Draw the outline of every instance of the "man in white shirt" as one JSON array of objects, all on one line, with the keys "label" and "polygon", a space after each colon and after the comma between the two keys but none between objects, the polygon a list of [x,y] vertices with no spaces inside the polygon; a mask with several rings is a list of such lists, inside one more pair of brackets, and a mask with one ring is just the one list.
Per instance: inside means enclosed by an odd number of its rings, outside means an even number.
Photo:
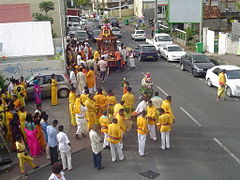
[{"label": "man in white shirt", "polygon": [[100,79],[104,84],[105,78],[105,77],[108,65],[107,61],[103,59],[105,58],[101,57],[101,59],[98,63],[98,64],[100,71]]},{"label": "man in white shirt", "polygon": [[8,86],[8,90],[7,90],[9,94],[14,95],[14,91],[13,93],[14,89],[14,83],[13,85],[14,81],[14,78],[13,80],[11,77],[10,82]]},{"label": "man in white shirt", "polygon": [[68,169],[69,171],[72,170],[71,157],[71,151],[70,142],[67,135],[63,132],[64,128],[61,124],[58,128],[59,132],[57,135],[57,140],[59,144],[58,146],[60,153],[62,161],[63,167],[64,170]]},{"label": "man in white shirt", "polygon": [[90,59],[86,61],[86,65],[88,68],[93,67],[95,71],[97,69],[96,66],[97,66],[96,62],[93,58],[92,56]]},{"label": "man in white shirt", "polygon": [[144,98],[138,105],[135,111],[136,113],[137,111],[137,115],[141,114],[143,112],[141,111],[146,111],[147,107],[147,102]]},{"label": "man in white shirt", "polygon": [[89,134],[90,139],[91,143],[91,145],[93,153],[93,157],[94,167],[98,169],[99,170],[105,169],[104,168],[101,164],[101,158],[102,160],[101,152],[103,148],[103,146],[101,142],[101,139],[97,133],[97,127],[95,124],[90,131]]},{"label": "man in white shirt", "polygon": [[85,134],[84,134],[87,130],[87,120],[85,118],[86,110],[87,112],[87,107],[83,106],[83,104],[81,104],[80,106],[80,110],[79,112],[81,113],[77,113],[75,114],[77,125],[76,137],[79,137],[80,134],[82,137],[85,137]]},{"label": "man in white shirt", "polygon": [[82,71],[82,68],[80,68],[78,73],[77,76],[77,86],[76,91],[77,89],[77,95],[81,95],[83,92],[84,88],[86,85],[87,80],[86,79],[85,75]]},{"label": "man in white shirt", "polygon": [[78,53],[77,58],[77,65],[80,66],[80,62],[82,58],[80,54],[81,53]]},{"label": "man in white shirt", "polygon": [[76,87],[77,78],[76,73],[76,69],[74,68],[72,68],[70,74],[70,80],[71,84],[75,89]]}]

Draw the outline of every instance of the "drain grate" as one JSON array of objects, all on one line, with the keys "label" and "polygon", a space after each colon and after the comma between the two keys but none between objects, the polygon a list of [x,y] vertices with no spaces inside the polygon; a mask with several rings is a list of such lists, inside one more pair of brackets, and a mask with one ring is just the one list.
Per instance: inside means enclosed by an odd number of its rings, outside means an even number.
[{"label": "drain grate", "polygon": [[154,179],[160,175],[160,174],[150,170],[148,170],[148,171],[140,173],[139,174],[145,177],[150,179]]}]

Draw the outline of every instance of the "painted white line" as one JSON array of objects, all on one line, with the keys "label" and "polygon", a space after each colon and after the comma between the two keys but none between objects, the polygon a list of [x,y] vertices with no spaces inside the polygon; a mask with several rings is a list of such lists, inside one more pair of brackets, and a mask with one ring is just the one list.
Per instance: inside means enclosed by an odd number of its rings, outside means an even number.
[{"label": "painted white line", "polygon": [[193,121],[200,127],[202,127],[202,125],[190,114],[182,107],[180,106],[179,108]]},{"label": "painted white line", "polygon": [[227,152],[235,161],[236,159],[236,162],[240,164],[240,159],[235,155],[225,146],[216,138],[213,138],[213,140]]},{"label": "painted white line", "polygon": [[237,98],[233,98],[234,100],[239,101],[239,99]]},{"label": "painted white line", "polygon": [[199,78],[197,78],[201,81],[203,81],[203,79]]},{"label": "painted white line", "polygon": [[163,89],[158,86],[156,86],[165,96],[169,96],[168,95]]},{"label": "painted white line", "polygon": [[140,73],[145,76],[145,73],[143,72]]},{"label": "painted white line", "polygon": [[181,66],[177,65],[175,66],[179,68]]}]

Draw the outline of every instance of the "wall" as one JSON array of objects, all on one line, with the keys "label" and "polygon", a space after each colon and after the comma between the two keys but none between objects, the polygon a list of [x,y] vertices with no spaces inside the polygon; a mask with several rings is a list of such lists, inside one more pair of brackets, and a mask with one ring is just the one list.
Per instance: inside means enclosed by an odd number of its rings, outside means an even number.
[{"label": "wall", "polygon": [[[134,14],[134,10],[132,9],[122,9],[121,11],[122,17],[124,17],[133,16]],[[111,12],[110,10],[108,16],[109,14],[109,17],[113,16],[114,17],[118,17],[119,15],[119,10],[114,10]]]},{"label": "wall", "polygon": [[237,54],[238,49],[239,45],[239,39],[238,41],[234,41],[228,36],[227,35],[226,44],[227,48],[227,52],[225,53],[232,54]]},{"label": "wall", "polygon": [[210,53],[214,54],[214,44],[215,32],[210,30],[207,30],[207,38],[206,51],[208,51]]},{"label": "wall", "polygon": [[[50,16],[54,19],[54,23],[52,25],[53,32],[56,33],[56,34],[59,38],[61,35],[60,17],[58,0],[51,0],[55,5],[55,10],[51,11],[48,12],[49,16]],[[43,13],[44,15],[44,12],[41,12],[39,9],[39,3],[45,0],[14,0],[16,1],[10,0],[3,0],[5,1],[0,0],[0,4],[30,4],[31,9],[32,13]],[[63,8],[64,2],[63,0],[59,0],[61,4],[61,14],[63,14],[64,13]]]},{"label": "wall", "polygon": [[5,76],[7,78],[15,77],[16,78],[20,78],[20,76],[26,77],[24,78],[27,79],[34,74],[40,73],[45,71],[64,71],[65,69],[64,61],[60,60],[46,60],[44,61],[33,61],[25,62],[5,63],[1,63],[0,66],[0,70],[1,74]]}]

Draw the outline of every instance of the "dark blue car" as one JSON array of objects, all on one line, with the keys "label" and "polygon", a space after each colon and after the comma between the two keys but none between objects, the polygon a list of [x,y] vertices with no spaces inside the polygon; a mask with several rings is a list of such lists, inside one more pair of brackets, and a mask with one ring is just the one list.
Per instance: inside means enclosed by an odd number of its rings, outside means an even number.
[{"label": "dark blue car", "polygon": [[141,44],[137,46],[134,50],[135,57],[137,57],[139,61],[151,60],[156,61],[158,60],[158,52],[155,47],[155,46],[148,44]]}]

